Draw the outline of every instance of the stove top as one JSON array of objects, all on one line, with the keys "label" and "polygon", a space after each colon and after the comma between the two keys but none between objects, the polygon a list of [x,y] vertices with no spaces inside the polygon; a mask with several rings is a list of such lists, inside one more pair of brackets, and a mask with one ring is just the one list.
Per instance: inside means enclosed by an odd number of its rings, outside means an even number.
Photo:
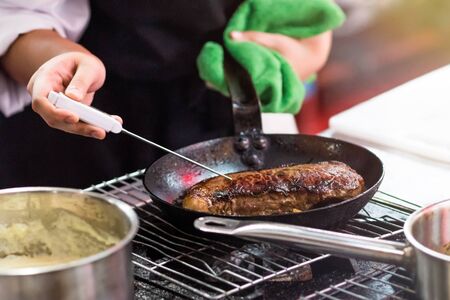
[{"label": "stove top", "polygon": [[[144,169],[92,186],[86,190],[105,194],[123,200],[134,207],[140,218],[140,229],[133,243],[132,261],[135,267],[135,299],[295,299],[409,299],[415,296],[413,282],[408,272],[401,267],[359,260],[338,258],[327,254],[313,254],[286,244],[273,244],[201,233],[190,228],[179,228],[167,221],[163,213],[153,204],[142,183]],[[403,223],[413,210],[405,206],[390,203],[394,196],[378,192],[360,213],[337,231],[379,239],[404,241],[403,230]],[[401,199],[396,198],[396,204]]]}]

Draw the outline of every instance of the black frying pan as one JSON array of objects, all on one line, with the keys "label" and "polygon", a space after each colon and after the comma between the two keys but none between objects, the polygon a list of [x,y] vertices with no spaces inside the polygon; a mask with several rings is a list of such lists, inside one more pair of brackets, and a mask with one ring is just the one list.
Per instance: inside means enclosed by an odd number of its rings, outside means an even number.
[{"label": "black frying pan", "polygon": [[[330,160],[336,160],[346,163],[354,169],[364,178],[366,185],[366,190],[356,197],[340,202],[302,212],[267,216],[235,216],[231,218],[243,220],[256,220],[280,222],[319,228],[329,228],[341,225],[360,211],[373,196],[377,190],[383,178],[383,166],[379,158],[367,149],[356,145],[335,139],[308,135],[263,134],[261,130],[261,121],[259,101],[249,76],[234,60],[226,56],[225,71],[233,105],[234,123],[237,136],[220,138],[206,141],[191,145],[178,150],[179,153],[223,173],[228,173],[254,169],[278,167],[283,165],[303,163],[311,163]],[[216,175],[197,166],[182,160],[173,155],[169,154],[164,156],[151,165],[146,171],[144,179],[144,185],[150,194],[155,204],[177,223],[192,224],[196,218],[209,214],[182,208],[178,199],[191,186],[202,180]]]}]

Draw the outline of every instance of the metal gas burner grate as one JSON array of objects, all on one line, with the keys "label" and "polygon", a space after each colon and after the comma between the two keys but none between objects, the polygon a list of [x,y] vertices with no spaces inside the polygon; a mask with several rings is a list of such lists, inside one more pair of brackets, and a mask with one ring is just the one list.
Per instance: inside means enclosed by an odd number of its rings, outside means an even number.
[{"label": "metal gas burner grate", "polygon": [[[297,299],[407,299],[413,295],[412,282],[403,269],[394,266],[335,258],[328,254],[318,255],[308,253],[285,246],[211,235],[200,234],[188,228],[178,228],[165,220],[161,211],[153,205],[141,182],[145,170],[141,170],[91,187],[87,191],[94,191],[118,198],[134,206],[140,218],[140,228],[133,244],[132,260],[135,266],[136,299],[163,298],[220,299],[225,297],[245,299],[258,297],[277,288],[286,291],[283,285],[295,283],[295,287],[301,287],[297,295],[294,287],[289,287]],[[340,231],[347,233],[400,241],[404,240],[402,227],[406,218],[413,210],[410,203],[403,201],[403,205],[392,204],[389,200],[402,201],[389,195],[379,192],[367,206]],[[335,267],[337,262],[345,265]]]},{"label": "metal gas burner grate", "polygon": [[336,284],[331,285],[328,287],[319,291],[316,291],[309,295],[299,299],[330,299],[334,300],[347,299],[395,299],[399,300],[404,299],[409,299],[415,295],[415,293],[411,286],[413,284],[412,279],[405,275],[405,269],[389,265],[375,266],[370,269],[363,272],[356,273],[355,275]]}]

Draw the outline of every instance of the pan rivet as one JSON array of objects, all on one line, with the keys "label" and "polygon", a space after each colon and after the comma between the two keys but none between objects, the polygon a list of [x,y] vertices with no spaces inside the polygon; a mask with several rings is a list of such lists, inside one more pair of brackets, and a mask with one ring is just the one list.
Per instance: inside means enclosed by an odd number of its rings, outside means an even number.
[{"label": "pan rivet", "polygon": [[244,163],[250,166],[255,167],[259,166],[262,162],[261,161],[256,153],[246,153],[243,158]]},{"label": "pan rivet", "polygon": [[268,145],[268,141],[266,137],[262,136],[258,136],[254,138],[253,142],[253,146],[257,149],[261,150],[266,149]]},{"label": "pan rivet", "polygon": [[249,149],[250,145],[250,139],[248,137],[244,136],[240,136],[235,143],[235,146],[238,151],[244,151],[248,149]]}]

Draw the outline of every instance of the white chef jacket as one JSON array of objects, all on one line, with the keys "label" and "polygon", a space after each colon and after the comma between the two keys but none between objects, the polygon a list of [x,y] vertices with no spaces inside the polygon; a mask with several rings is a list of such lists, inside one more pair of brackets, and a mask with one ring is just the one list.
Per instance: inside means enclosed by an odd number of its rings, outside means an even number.
[{"label": "white chef jacket", "polygon": [[[90,14],[88,0],[2,0],[0,3],[0,56],[4,55],[12,43],[17,39],[19,35],[28,32],[39,29],[52,29],[57,31],[61,36],[75,41],[81,36],[88,22]],[[31,96],[26,92],[26,87],[15,82],[0,68],[0,112],[7,117],[15,113],[22,111],[25,106],[31,103]]]}]

